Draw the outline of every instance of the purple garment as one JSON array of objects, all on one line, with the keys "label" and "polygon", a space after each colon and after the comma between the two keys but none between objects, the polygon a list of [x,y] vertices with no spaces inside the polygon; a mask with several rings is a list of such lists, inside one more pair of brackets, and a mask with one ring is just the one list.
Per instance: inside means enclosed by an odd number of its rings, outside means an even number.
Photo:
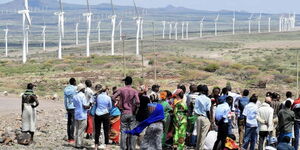
[{"label": "purple garment", "polygon": [[133,114],[135,111],[138,104],[139,106],[140,102],[138,94],[138,91],[134,89],[129,85],[127,86],[126,86],[117,90],[117,92],[113,95],[112,99],[115,101],[117,101],[117,97],[120,97],[119,105],[120,111],[121,109],[122,114]]}]

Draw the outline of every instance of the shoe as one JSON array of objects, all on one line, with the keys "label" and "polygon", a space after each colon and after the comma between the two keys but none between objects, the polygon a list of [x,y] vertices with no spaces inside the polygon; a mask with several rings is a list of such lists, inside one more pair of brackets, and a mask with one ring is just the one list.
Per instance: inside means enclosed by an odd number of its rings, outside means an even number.
[{"label": "shoe", "polygon": [[68,143],[73,144],[75,143],[75,140],[68,140]]},{"label": "shoe", "polygon": [[104,144],[100,144],[102,145],[98,146],[98,149],[106,149],[106,145]]}]

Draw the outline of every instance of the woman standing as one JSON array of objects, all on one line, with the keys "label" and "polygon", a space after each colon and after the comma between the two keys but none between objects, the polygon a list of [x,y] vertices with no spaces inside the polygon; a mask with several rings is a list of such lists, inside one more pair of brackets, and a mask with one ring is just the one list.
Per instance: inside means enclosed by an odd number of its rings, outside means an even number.
[{"label": "woman standing", "polygon": [[30,82],[27,86],[27,90],[25,92],[22,96],[22,132],[26,133],[30,133],[31,137],[31,143],[33,142],[33,138],[35,130],[36,118],[36,108],[39,104],[37,97],[34,93],[33,91],[34,85],[31,83]]},{"label": "woman standing", "polygon": [[[95,150],[97,150],[98,149],[100,132],[101,130],[101,124],[103,124],[104,133],[105,139],[105,144],[109,144],[109,131],[110,117],[109,113],[112,108],[112,104],[111,97],[110,98],[107,94],[108,88],[104,88],[106,89],[101,90],[101,94],[98,95],[96,101],[96,109],[94,121],[95,123]],[[104,146],[103,146],[104,148],[106,147]]]},{"label": "woman standing", "polygon": [[[85,83],[86,87],[85,92],[86,99],[88,103],[93,104],[95,100],[94,99],[94,93],[92,89],[92,82],[90,80],[86,80]],[[89,113],[91,111],[89,110],[87,114],[87,125],[86,132],[87,136],[86,134],[86,139],[88,139],[92,138],[92,136],[94,128],[93,125],[94,127],[94,123],[93,119],[94,120],[93,116]]]},{"label": "woman standing", "polygon": [[165,144],[167,136],[168,133],[171,120],[170,119],[170,113],[172,112],[172,108],[166,100],[167,98],[167,93],[168,92],[164,91],[160,93],[160,98],[159,103],[163,106],[165,119],[164,120],[164,130],[162,139],[162,143],[163,147],[164,147],[168,146]]},{"label": "woman standing", "polygon": [[115,106],[117,106],[117,103],[113,102],[114,103],[112,108],[110,112],[110,122],[111,128],[109,137],[111,141],[112,139],[113,144],[119,144],[120,130],[121,121],[120,120],[121,113],[119,109]]},{"label": "woman standing", "polygon": [[164,110],[162,105],[157,103],[149,103],[148,106],[149,111],[150,115],[147,119],[141,122],[140,123],[137,127],[130,131],[125,131],[126,134],[136,135],[138,136],[146,127],[147,129],[145,133],[143,141],[142,141],[140,149],[143,150],[162,150],[162,144],[163,126],[164,114]]},{"label": "woman standing", "polygon": [[177,89],[174,95],[175,98],[174,103],[174,120],[173,122],[175,130],[174,141],[174,147],[178,149],[179,150],[183,150],[185,145],[185,141],[187,126],[187,110],[188,110],[185,102],[183,101],[184,93],[182,90],[183,89]]}]

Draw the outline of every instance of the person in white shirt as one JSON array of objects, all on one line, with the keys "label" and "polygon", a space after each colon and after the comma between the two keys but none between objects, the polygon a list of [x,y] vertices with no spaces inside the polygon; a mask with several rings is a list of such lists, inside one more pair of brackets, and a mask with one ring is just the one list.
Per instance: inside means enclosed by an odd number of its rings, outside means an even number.
[{"label": "person in white shirt", "polygon": [[291,101],[291,104],[295,103],[294,102],[293,98],[292,100],[293,95],[292,92],[288,91],[287,93],[286,91],[286,97],[287,99],[286,100],[282,102],[281,107],[281,109],[285,108],[285,105],[286,101]]},{"label": "person in white shirt", "polygon": [[245,130],[244,141],[242,147],[244,149],[248,149],[249,143],[250,145],[250,150],[255,150],[255,146],[257,138],[257,131],[258,123],[257,121],[258,107],[256,104],[258,97],[254,94],[253,94],[250,99],[249,104],[245,106],[244,110],[243,115],[246,116],[246,125]]},{"label": "person in white shirt", "polygon": [[265,102],[261,104],[261,106],[258,110],[257,120],[259,123],[259,141],[258,150],[264,150],[264,149],[266,142],[265,142],[267,137],[268,137],[271,131],[273,131],[273,116],[274,110],[270,105],[271,101],[272,101],[270,97],[266,97],[265,100]]},{"label": "person in white shirt", "polygon": [[[94,95],[93,97],[94,93],[92,89],[91,90],[92,86],[92,82],[90,80],[86,80],[85,83],[86,87],[85,89],[85,93],[84,93],[86,97],[86,99],[88,103],[93,104],[95,100],[94,99]],[[93,116],[88,112],[87,115],[87,121],[86,138],[89,139],[93,137],[92,135],[94,130],[93,127],[94,123],[93,119],[94,120]]]}]

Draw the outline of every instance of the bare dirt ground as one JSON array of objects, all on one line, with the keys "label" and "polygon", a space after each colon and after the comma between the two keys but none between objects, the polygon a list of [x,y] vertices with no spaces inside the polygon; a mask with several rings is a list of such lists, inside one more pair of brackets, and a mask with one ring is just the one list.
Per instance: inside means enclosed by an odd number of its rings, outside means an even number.
[{"label": "bare dirt ground", "polygon": [[272,49],[277,48],[296,48],[300,47],[300,42],[296,40],[297,41],[266,41],[250,43],[245,43],[244,49],[245,48],[255,49],[262,48],[268,48]]},{"label": "bare dirt ground", "polygon": [[[0,145],[0,150],[30,150],[34,149],[47,150],[69,150],[74,149],[73,145],[68,144],[65,140],[66,136],[66,126],[67,120],[65,114],[64,106],[62,101],[40,100],[40,104],[37,110],[37,122],[35,136],[34,141],[35,139],[36,144],[28,146],[24,146],[17,144],[13,143],[12,145],[8,146],[4,145]],[[21,110],[21,102],[20,98],[16,96],[8,97],[0,97],[0,135],[7,130],[13,130],[20,129],[21,125],[21,116],[20,118]],[[93,140],[86,140],[84,144],[89,146],[85,149],[91,149],[91,145],[93,144]],[[108,146],[106,149],[108,150],[113,149],[118,149],[113,146]]]}]

